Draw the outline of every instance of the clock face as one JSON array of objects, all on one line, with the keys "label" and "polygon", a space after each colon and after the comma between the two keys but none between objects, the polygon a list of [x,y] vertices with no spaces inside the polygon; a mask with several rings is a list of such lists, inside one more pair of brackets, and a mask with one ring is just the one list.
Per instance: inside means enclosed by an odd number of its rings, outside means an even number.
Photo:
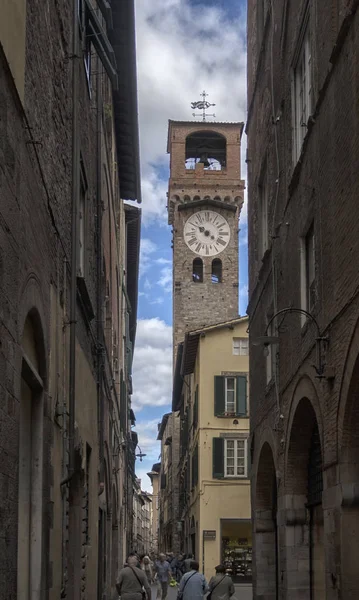
[{"label": "clock face", "polygon": [[184,238],[187,245],[193,252],[201,256],[213,256],[218,254],[226,248],[230,239],[230,228],[226,219],[220,214],[216,212],[208,210],[204,210],[191,215],[187,220],[184,226]]}]

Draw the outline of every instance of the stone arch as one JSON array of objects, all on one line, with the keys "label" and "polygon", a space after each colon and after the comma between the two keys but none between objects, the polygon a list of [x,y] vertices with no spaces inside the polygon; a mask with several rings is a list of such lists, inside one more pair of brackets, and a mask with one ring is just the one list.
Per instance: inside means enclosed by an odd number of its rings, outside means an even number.
[{"label": "stone arch", "polygon": [[193,198],[194,203],[196,201],[200,201],[200,196],[199,195],[195,195]]},{"label": "stone arch", "polygon": [[341,494],[341,505],[336,507],[339,516],[341,541],[340,545],[341,561],[341,577],[343,597],[359,597],[359,584],[357,572],[357,558],[359,550],[359,491],[358,487],[359,475],[359,330],[357,321],[351,340],[346,357],[338,410],[338,449],[339,475]]},{"label": "stone arch", "polygon": [[339,395],[339,400],[337,414],[338,431],[337,450],[339,460],[343,449],[348,445],[348,426],[350,423],[349,415],[355,414],[356,408],[356,399],[353,393],[355,386],[355,379],[357,376],[359,365],[358,361],[359,353],[359,318],[355,323],[343,365],[343,370],[341,380],[341,385]]},{"label": "stone arch", "polygon": [[273,600],[277,597],[278,585],[278,550],[277,505],[277,483],[275,462],[272,447],[268,441],[263,441],[259,452],[254,498],[255,513],[254,524],[254,571],[255,595],[266,600]]},{"label": "stone arch", "polygon": [[231,199],[232,200],[230,196],[225,196],[224,201],[226,203],[231,203]]},{"label": "stone arch", "polygon": [[185,203],[187,203],[191,201],[191,199],[189,195],[185,195],[183,199]]},{"label": "stone arch", "polygon": [[243,203],[243,198],[240,196],[236,196],[234,199],[235,204],[242,205]]},{"label": "stone arch", "polygon": [[216,201],[221,202],[221,197],[219,195],[215,195],[217,196],[214,196],[214,200]]},{"label": "stone arch", "polygon": [[45,383],[47,379],[46,350],[43,323],[40,313],[42,309],[40,287],[36,279],[32,277],[26,281],[20,305],[19,316],[21,359],[21,376],[19,380],[19,435],[18,500],[17,563],[17,582],[18,596],[27,598],[30,590],[32,598],[40,598],[44,565],[46,564],[43,545],[44,539],[43,509],[44,479],[44,457],[43,448]]},{"label": "stone arch", "polygon": [[286,547],[287,559],[291,558],[297,566],[301,565],[301,576],[296,569],[287,570],[286,580],[287,592],[292,599],[301,598],[304,591],[311,598],[326,599],[325,590],[324,520],[322,502],[323,480],[323,455],[322,422],[317,394],[310,378],[306,376],[299,381],[294,392],[287,432],[287,438],[285,458],[285,486],[284,535],[290,542]]}]

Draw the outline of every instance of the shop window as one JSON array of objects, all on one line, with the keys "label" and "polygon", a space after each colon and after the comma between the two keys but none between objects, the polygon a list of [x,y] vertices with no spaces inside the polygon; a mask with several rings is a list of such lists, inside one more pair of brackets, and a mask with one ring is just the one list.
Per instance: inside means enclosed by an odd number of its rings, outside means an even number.
[{"label": "shop window", "polygon": [[197,283],[202,283],[203,281],[203,263],[201,259],[197,258],[193,260],[193,264],[192,277],[193,281]]},{"label": "shop window", "polygon": [[249,356],[249,339],[247,338],[233,338],[233,355]]},{"label": "shop window", "polygon": [[230,478],[247,478],[249,469],[248,468],[248,460],[250,456],[247,438],[231,438],[229,439],[220,437],[218,438],[213,438],[213,478],[217,479]]},{"label": "shop window", "polygon": [[252,579],[252,539],[251,520],[246,521],[239,519],[221,519],[222,545],[222,564],[224,564],[227,573],[235,584],[240,583],[251,583]]},{"label": "shop window", "polygon": [[214,259],[212,262],[212,282],[215,283],[222,283],[222,261],[219,259]]},{"label": "shop window", "polygon": [[246,376],[235,376],[231,377],[221,376],[215,376],[214,387],[214,412],[215,416],[223,417],[228,416],[247,416],[247,380]]}]

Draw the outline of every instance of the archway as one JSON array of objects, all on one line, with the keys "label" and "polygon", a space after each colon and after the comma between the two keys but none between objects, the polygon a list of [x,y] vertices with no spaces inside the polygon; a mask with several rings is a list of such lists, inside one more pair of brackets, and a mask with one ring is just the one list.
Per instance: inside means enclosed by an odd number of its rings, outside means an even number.
[{"label": "archway", "polygon": [[341,558],[341,586],[344,598],[359,598],[359,584],[357,558],[359,551],[359,424],[359,355],[354,365],[348,389],[342,429],[339,458],[340,468],[340,477],[342,492],[342,504],[340,510],[341,532],[341,542],[340,546]]},{"label": "archway", "polygon": [[325,587],[324,523],[322,501],[323,483],[321,442],[317,418],[312,404],[308,398],[302,398],[297,405],[291,425],[286,464],[286,477],[285,482],[286,506],[291,507],[286,511],[285,528],[284,536],[286,540],[287,564],[290,557],[296,568],[286,569],[286,590],[291,599],[302,598],[304,593],[312,600],[326,600]]},{"label": "archway", "polygon": [[22,600],[26,600],[30,598],[40,598],[41,592],[43,556],[42,550],[43,502],[43,393],[46,374],[45,355],[42,326],[38,312],[33,308],[26,317],[21,339],[22,355],[20,408],[19,421],[19,461],[18,484],[18,534],[17,557],[17,597]]},{"label": "archway", "polygon": [[276,473],[272,449],[267,441],[261,448],[258,464],[255,494],[255,561],[254,568],[256,595],[264,600],[273,600],[278,598],[278,546],[277,523],[277,488]]}]

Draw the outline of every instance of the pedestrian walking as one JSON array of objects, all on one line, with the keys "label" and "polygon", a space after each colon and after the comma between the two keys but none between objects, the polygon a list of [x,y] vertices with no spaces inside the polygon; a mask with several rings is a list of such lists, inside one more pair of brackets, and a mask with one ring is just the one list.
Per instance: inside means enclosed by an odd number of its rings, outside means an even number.
[{"label": "pedestrian walking", "polygon": [[151,589],[145,574],[141,569],[137,567],[138,559],[136,556],[129,556],[126,563],[126,566],[120,570],[116,584],[116,588],[119,596],[121,596],[121,600],[151,600]]},{"label": "pedestrian walking", "polygon": [[148,581],[148,582],[150,586],[153,581],[153,575],[150,557],[146,555],[144,555],[141,561],[141,569],[144,571]]},{"label": "pedestrian walking", "polygon": [[155,571],[157,575],[157,600],[166,600],[167,596],[169,582],[172,574],[169,562],[166,559],[166,555],[160,552],[159,559],[155,563]]},{"label": "pedestrian walking", "polygon": [[189,553],[186,557],[184,561],[185,572],[189,572],[191,569],[191,563],[194,559],[194,558],[193,554]]},{"label": "pedestrian walking", "polygon": [[219,565],[215,567],[216,575],[211,578],[209,584],[209,594],[206,599],[213,600],[229,600],[233,595],[235,591],[234,585],[232,580],[230,576],[226,574],[226,569],[224,565]]},{"label": "pedestrian walking", "polygon": [[190,571],[184,574],[181,580],[178,592],[178,600],[203,600],[203,596],[208,590],[208,586],[205,578],[202,574],[198,572],[199,566],[198,562],[191,560]]}]

